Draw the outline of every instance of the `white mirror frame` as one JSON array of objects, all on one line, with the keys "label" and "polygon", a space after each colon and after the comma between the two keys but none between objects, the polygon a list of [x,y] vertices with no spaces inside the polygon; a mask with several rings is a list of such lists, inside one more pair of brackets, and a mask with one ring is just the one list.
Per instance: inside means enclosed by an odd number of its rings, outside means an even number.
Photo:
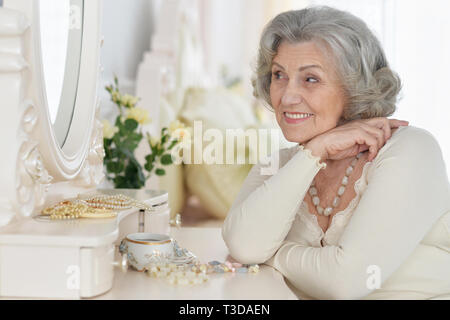
[{"label": "white mirror frame", "polygon": [[3,114],[0,118],[0,138],[3,155],[0,160],[0,226],[9,222],[16,212],[22,217],[32,216],[36,211],[63,189],[65,194],[78,193],[80,188],[87,189],[94,188],[103,178],[103,146],[102,127],[99,117],[99,101],[97,95],[97,88],[100,70],[101,24],[101,0],[88,0],[84,2],[83,37],[78,92],[71,126],[64,147],[60,148],[53,129],[48,110],[43,80],[40,45],[39,18],[39,0],[5,0],[0,12],[0,95]]}]

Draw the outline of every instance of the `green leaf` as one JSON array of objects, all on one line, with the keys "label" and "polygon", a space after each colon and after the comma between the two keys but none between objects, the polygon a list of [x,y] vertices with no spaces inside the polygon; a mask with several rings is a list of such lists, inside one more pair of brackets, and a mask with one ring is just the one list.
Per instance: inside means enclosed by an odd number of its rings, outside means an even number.
[{"label": "green leaf", "polygon": [[125,171],[125,176],[126,178],[131,180],[134,179],[137,174],[137,169],[133,162],[131,162],[126,166]]},{"label": "green leaf", "polygon": [[119,150],[126,158],[130,159],[134,159],[134,154],[128,149],[122,146],[118,148],[120,149]]},{"label": "green leaf", "polygon": [[129,138],[134,140],[140,142],[143,137],[144,136],[140,133],[136,132],[133,132],[129,134]]},{"label": "green leaf", "polygon": [[149,162],[147,162],[144,167],[148,172],[151,172],[152,171],[154,167],[153,163]]},{"label": "green leaf", "polygon": [[106,166],[108,171],[116,174],[121,173],[124,169],[124,165],[122,162],[118,162],[113,161],[109,162],[108,162]]},{"label": "green leaf", "polygon": [[110,150],[110,154],[111,158],[115,158],[119,157],[119,151],[115,148],[111,148]]},{"label": "green leaf", "polygon": [[145,159],[146,161],[151,163],[152,162],[155,160],[155,156],[152,154],[150,154],[146,156]]},{"label": "green leaf", "polygon": [[126,119],[124,123],[124,125],[127,131],[134,131],[138,126],[139,125],[137,121],[133,119]]},{"label": "green leaf", "polygon": [[173,147],[177,145],[178,141],[177,139],[174,139],[169,146],[168,149],[169,150],[173,149]]},{"label": "green leaf", "polygon": [[116,176],[113,180],[115,188],[128,188],[128,183],[125,177],[123,176]]},{"label": "green leaf", "polygon": [[161,145],[165,144],[167,141],[169,137],[168,135],[164,135],[163,137],[162,135],[161,141]]},{"label": "green leaf", "polygon": [[173,163],[171,154],[164,154],[161,158],[161,164],[166,165],[171,165]]},{"label": "green leaf", "polygon": [[104,147],[105,149],[111,146],[111,145],[113,141],[114,140],[110,139],[104,138],[103,141]]},{"label": "green leaf", "polygon": [[139,143],[139,142],[132,139],[125,139],[123,143],[124,148],[125,148],[131,151],[132,152],[136,149]]},{"label": "green leaf", "polygon": [[159,176],[162,176],[166,174],[164,173],[166,173],[164,169],[158,168],[155,170],[155,174]]}]

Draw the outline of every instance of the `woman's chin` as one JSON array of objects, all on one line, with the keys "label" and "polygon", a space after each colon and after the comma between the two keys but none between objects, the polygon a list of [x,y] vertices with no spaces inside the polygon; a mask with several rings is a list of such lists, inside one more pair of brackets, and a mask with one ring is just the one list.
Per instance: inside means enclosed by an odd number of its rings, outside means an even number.
[{"label": "woman's chin", "polygon": [[299,143],[303,143],[307,141],[309,141],[309,139],[308,137],[300,136],[292,134],[288,134],[284,133],[283,134],[285,138],[288,142]]}]

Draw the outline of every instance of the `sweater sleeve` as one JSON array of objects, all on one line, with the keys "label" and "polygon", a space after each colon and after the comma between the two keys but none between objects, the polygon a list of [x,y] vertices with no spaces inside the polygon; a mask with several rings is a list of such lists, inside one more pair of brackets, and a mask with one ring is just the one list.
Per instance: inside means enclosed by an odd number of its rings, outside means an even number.
[{"label": "sweater sleeve", "polygon": [[[326,163],[320,163],[319,158],[312,155],[310,149],[304,149],[303,146],[297,146],[298,151],[285,165],[280,168],[271,176],[262,174],[263,165],[257,164],[251,169],[223,224],[222,235],[231,255],[237,260],[243,263],[262,263],[271,257],[280,246],[290,229],[297,211],[314,177],[321,168],[325,167]],[[271,163],[282,163],[282,152],[291,149],[285,149],[272,156]]]},{"label": "sweater sleeve", "polygon": [[277,269],[298,288],[310,296],[320,299],[358,299],[367,295],[375,289],[369,282],[375,270],[380,277],[380,286],[401,265],[414,250],[440,216],[450,209],[448,200],[450,191],[446,170],[439,145],[432,135],[422,129],[411,127],[398,132],[393,142],[381,149],[367,175],[368,186],[336,246],[317,247],[306,247],[294,242],[285,241],[277,252],[267,263]]}]

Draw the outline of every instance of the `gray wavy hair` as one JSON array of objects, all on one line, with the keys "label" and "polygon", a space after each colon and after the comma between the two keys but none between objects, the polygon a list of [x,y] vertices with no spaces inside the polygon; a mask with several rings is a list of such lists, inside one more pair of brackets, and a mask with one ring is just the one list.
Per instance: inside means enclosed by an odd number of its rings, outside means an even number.
[{"label": "gray wavy hair", "polygon": [[261,36],[255,74],[252,80],[255,97],[260,98],[271,108],[270,90],[272,61],[277,53],[278,47],[282,41],[288,41],[294,43],[313,41],[332,59],[338,76],[347,98],[347,104],[344,109],[344,113],[339,121],[339,125],[355,119],[365,119],[375,117],[386,117],[392,115],[396,108],[397,96],[401,89],[401,82],[399,76],[391,70],[379,41],[361,19],[349,13],[326,6],[315,6],[299,10],[288,11],[280,14],[267,24]]}]

